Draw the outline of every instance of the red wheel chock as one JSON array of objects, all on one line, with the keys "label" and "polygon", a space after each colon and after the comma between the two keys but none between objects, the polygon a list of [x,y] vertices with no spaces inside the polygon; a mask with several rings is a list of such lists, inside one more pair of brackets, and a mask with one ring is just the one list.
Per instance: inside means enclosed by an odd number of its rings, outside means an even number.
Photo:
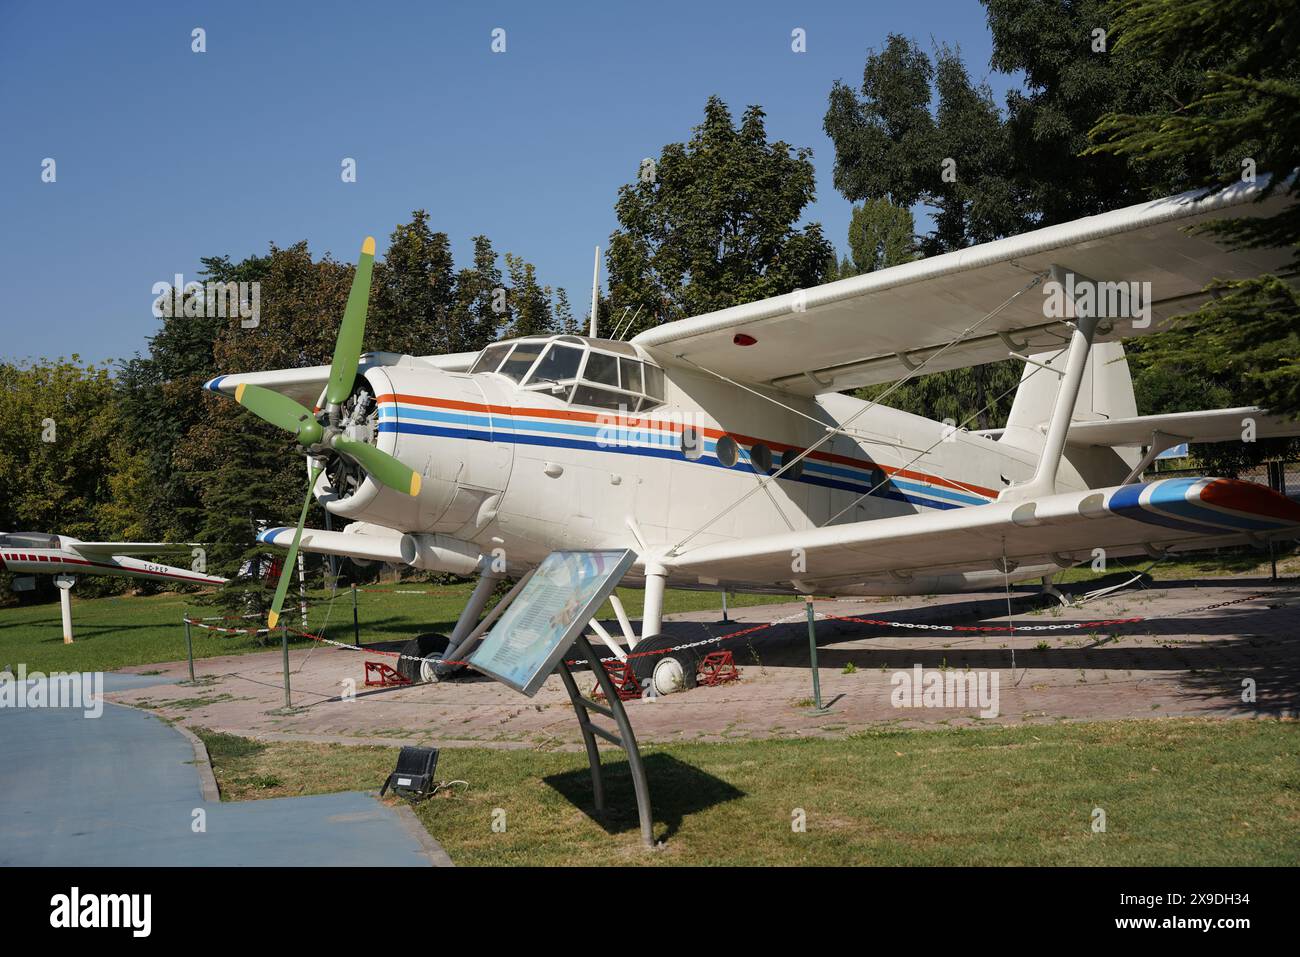
[{"label": "red wheel chock", "polygon": [[370,687],[392,687],[412,684],[411,680],[400,674],[386,663],[374,661],[365,661],[365,686]]},{"label": "red wheel chock", "polygon": [[[602,660],[603,666],[611,679],[619,699],[625,701],[641,698],[641,687],[633,672],[630,662],[621,661],[616,658]],[[590,697],[601,701],[604,697],[598,682],[591,692]]]},{"label": "red wheel chock", "polygon": [[705,655],[699,665],[699,683],[709,686],[715,686],[737,680],[740,676],[740,671],[734,663],[733,655],[731,651],[724,650],[711,652]]}]

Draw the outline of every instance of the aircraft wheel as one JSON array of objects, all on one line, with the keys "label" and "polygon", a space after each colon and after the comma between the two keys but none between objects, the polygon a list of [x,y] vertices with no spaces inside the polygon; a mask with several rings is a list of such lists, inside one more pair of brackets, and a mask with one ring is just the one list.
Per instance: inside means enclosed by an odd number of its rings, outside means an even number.
[{"label": "aircraft wheel", "polygon": [[427,660],[416,661],[411,658],[427,659],[432,656],[441,655],[448,647],[450,640],[447,636],[435,633],[425,633],[409,640],[401,647],[402,657],[398,659],[396,669],[398,673],[415,683],[427,683],[436,680],[432,663]]},{"label": "aircraft wheel", "polygon": [[644,690],[648,678],[651,682],[655,694],[665,695],[694,688],[697,682],[699,660],[694,651],[687,649],[659,654],[636,656],[641,652],[651,652],[673,647],[679,640],[666,635],[654,635],[637,643],[630,659],[634,675]]}]

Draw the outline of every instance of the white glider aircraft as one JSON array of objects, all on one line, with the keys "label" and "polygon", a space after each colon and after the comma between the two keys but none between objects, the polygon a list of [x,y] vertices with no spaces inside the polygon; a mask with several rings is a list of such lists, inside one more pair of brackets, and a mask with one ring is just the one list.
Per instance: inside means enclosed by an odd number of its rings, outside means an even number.
[{"label": "white glider aircraft", "polygon": [[[566,335],[497,342],[480,353],[423,357],[378,353],[359,356],[374,245],[366,239],[331,366],[219,376],[205,385],[297,435],[309,458],[309,497],[351,523],[343,532],[272,528],[260,540],[289,548],[288,570],[298,549],[478,576],[480,581],[450,637],[422,636],[414,646],[431,659],[425,677],[463,657],[484,627],[476,623],[498,579],[523,575],[555,549],[627,547],[640,556],[628,579],[646,590],[639,638],[620,603],[614,605],[627,645],[650,652],[672,647],[660,630],[665,586],[853,596],[948,592],[1043,578],[1104,551],[1114,558],[1298,536],[1300,505],[1257,484],[1215,478],[1139,480],[1158,452],[1182,442],[1300,434],[1300,426],[1249,408],[1141,417],[1119,339],[1157,331],[1162,320],[1202,304],[1207,282],[1288,269],[1287,251],[1232,251],[1186,228],[1225,215],[1270,215],[1288,201],[1279,196],[1257,203],[1262,185],[1242,185],[1216,193],[1179,195],[653,328],[627,342]],[[1005,430],[985,435],[845,395],[846,390],[1010,357],[1026,364]],[[692,681],[695,660],[686,651],[633,658],[634,671],[664,691]],[[626,652],[594,623],[595,632],[622,657]],[[287,570],[271,618],[279,617]]]},{"label": "white glider aircraft", "polygon": [[132,557],[198,547],[190,544],[147,542],[87,542],[68,536],[35,532],[0,533],[0,570],[7,570],[16,575],[53,574],[60,593],[64,643],[73,643],[70,594],[78,575],[103,575],[161,581],[218,585],[226,583],[227,579]]}]

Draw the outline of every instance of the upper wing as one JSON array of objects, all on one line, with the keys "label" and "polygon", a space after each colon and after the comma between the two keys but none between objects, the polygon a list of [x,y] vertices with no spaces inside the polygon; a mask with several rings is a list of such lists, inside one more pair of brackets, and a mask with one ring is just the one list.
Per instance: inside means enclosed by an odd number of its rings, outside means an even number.
[{"label": "upper wing", "polygon": [[1074,445],[1114,447],[1151,445],[1153,433],[1158,432],[1191,443],[1242,440],[1248,422],[1253,423],[1255,436],[1260,438],[1300,436],[1300,420],[1288,420],[1282,417],[1268,415],[1266,410],[1251,406],[1238,408],[1165,414],[1071,423],[1066,441]]},{"label": "upper wing", "polygon": [[701,546],[665,560],[672,570],[736,585],[789,581],[806,590],[910,575],[941,576],[1000,570],[1003,557],[1015,565],[1066,565],[1088,559],[1099,546],[1115,556],[1140,552],[1149,547],[1188,549],[1266,538],[1300,536],[1300,504],[1258,484],[1226,479],[1175,478],[1096,491],[1062,493],[1022,503],[1000,503],[874,520]]},{"label": "upper wing", "polygon": [[[215,377],[204,384],[204,388],[231,396],[240,384],[258,385],[289,396],[308,408],[314,407],[329,379],[330,365],[321,365],[311,367],[224,375]],[[479,353],[472,352],[414,357],[379,352],[362,355],[358,371],[373,365],[393,366],[404,363],[429,366],[447,371],[463,372],[468,370]]]},{"label": "upper wing", "polygon": [[[1150,281],[1152,323],[1141,330],[1126,320],[1098,330],[1097,342],[1156,331],[1160,320],[1192,309],[1205,299],[1200,290],[1213,279],[1247,277],[1281,269],[1289,260],[1289,250],[1229,251],[1209,237],[1189,235],[1186,227],[1225,215],[1268,216],[1291,202],[1280,192],[1264,202],[1241,208],[1259,197],[1265,184],[1240,184],[1209,196],[1198,190],[1094,216],[792,293],[665,324],[638,334],[633,341],[666,359],[679,357],[723,375],[800,394],[812,395],[898,380],[1054,264],[1098,282]],[[1043,295],[1035,289],[1021,296],[965,340],[925,366],[927,373],[1005,359],[1012,347],[1026,354],[1060,348],[1069,332],[1062,320],[1045,317]],[[741,331],[756,342],[738,345],[732,339]]]}]

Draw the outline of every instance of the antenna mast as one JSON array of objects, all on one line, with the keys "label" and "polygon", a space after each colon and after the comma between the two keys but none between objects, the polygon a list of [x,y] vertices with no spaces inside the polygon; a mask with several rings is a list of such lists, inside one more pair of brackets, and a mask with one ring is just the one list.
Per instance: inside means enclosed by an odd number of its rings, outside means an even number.
[{"label": "antenna mast", "polygon": [[599,258],[600,247],[596,245],[595,250],[591,303],[589,335],[593,338],[597,337],[598,286],[600,266]]}]

